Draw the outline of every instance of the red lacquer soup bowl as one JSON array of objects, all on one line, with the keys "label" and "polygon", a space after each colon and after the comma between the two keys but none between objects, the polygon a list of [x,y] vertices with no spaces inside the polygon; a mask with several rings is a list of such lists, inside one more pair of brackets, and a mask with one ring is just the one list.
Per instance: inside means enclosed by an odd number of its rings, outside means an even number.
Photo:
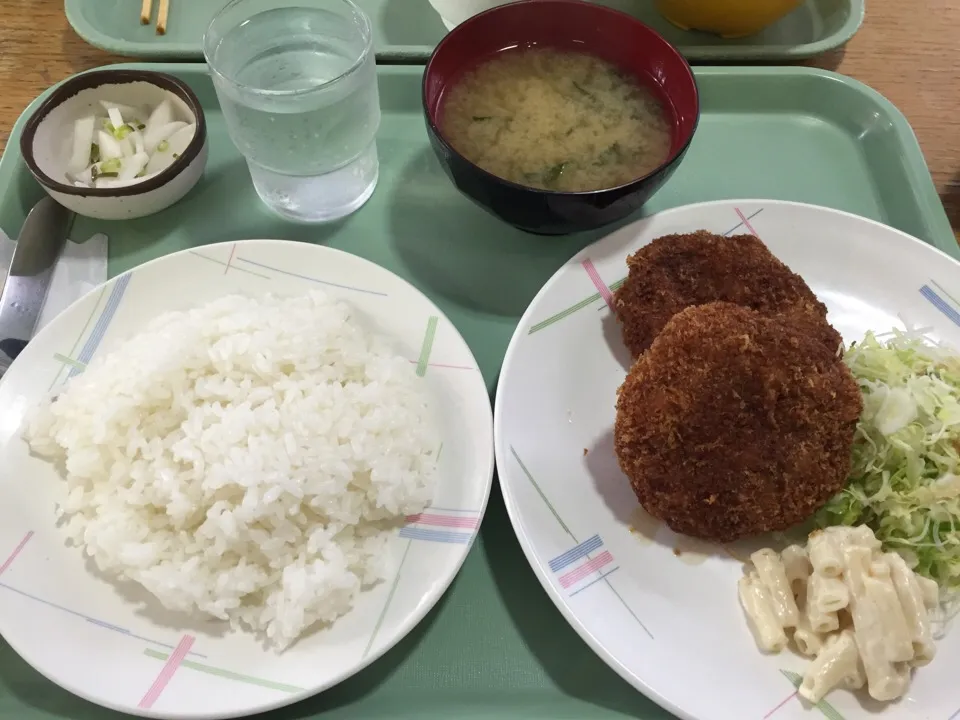
[{"label": "red lacquer soup bowl", "polygon": [[[461,192],[507,223],[534,234],[556,235],[594,229],[620,220],[638,210],[664,184],[679,165],[694,136],[699,117],[699,96],[693,72],[683,56],[659,34],[631,16],[602,6],[577,0],[525,0],[493,8],[461,23],[440,42],[426,66],[422,85],[424,113],[431,144],[447,175]],[[671,128],[671,145],[666,159],[650,173],[615,187],[583,192],[563,192],[526,187],[489,173],[460,154],[444,136],[442,117],[445,94],[467,72],[497,53],[520,47],[545,47],[590,53],[631,74],[660,100]]]}]

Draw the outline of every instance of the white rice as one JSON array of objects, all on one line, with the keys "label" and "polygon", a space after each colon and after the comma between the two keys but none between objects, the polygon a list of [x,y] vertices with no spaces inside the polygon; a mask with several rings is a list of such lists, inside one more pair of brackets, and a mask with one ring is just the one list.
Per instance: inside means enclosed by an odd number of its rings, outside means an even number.
[{"label": "white rice", "polygon": [[65,466],[67,491],[59,510],[66,532],[106,573],[140,583],[170,610],[206,613],[262,634],[274,648],[284,648],[315,622],[331,622],[351,609],[358,592],[392,573],[386,549],[390,534],[404,516],[422,511],[433,497],[439,439],[423,388],[410,360],[396,355],[384,340],[359,327],[347,305],[316,292],[294,298],[230,296],[190,311],[164,314],[112,352],[98,356],[55,400],[35,413],[25,435],[33,451]]}]

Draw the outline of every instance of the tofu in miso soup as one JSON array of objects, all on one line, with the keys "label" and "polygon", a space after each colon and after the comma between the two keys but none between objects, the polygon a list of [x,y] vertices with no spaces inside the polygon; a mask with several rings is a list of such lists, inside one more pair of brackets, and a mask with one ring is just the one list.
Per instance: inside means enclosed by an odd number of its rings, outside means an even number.
[{"label": "tofu in miso soup", "polygon": [[523,48],[503,51],[469,71],[445,93],[440,115],[440,129],[447,141],[467,159],[496,176],[533,188],[568,192],[589,191],[615,187],[651,173],[667,159],[671,148],[671,125],[658,99],[632,76],[605,61],[585,53],[545,48]]}]

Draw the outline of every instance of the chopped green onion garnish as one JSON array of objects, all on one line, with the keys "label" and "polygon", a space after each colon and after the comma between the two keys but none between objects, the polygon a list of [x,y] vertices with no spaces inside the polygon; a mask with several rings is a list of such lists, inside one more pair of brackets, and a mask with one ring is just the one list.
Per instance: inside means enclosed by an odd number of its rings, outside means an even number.
[{"label": "chopped green onion garnish", "polygon": [[573,80],[572,84],[575,89],[583,95],[592,99],[593,98],[592,94],[577,82]]},{"label": "chopped green onion garnish", "polygon": [[107,175],[107,173],[117,173],[121,168],[121,160],[118,158],[112,158],[102,162],[100,166],[100,171],[101,175]]},{"label": "chopped green onion garnish", "polygon": [[547,169],[544,175],[544,183],[548,185],[554,185],[560,177],[569,163],[567,162],[561,162]]},{"label": "chopped green onion garnish", "polygon": [[101,172],[98,177],[114,178],[118,177],[119,172],[114,172],[110,171],[112,172]]},{"label": "chopped green onion garnish", "polygon": [[129,125],[125,124],[117,128],[113,135],[118,139],[123,139],[133,131],[133,128]]},{"label": "chopped green onion garnish", "polygon": [[169,149],[169,145],[168,141],[164,140],[157,145],[157,150],[160,152],[164,152],[168,150]]},{"label": "chopped green onion garnish", "polygon": [[174,159],[178,159],[180,156],[180,154],[178,153],[173,153],[172,156]]},{"label": "chopped green onion garnish", "polygon": [[104,129],[110,134],[115,135],[116,129],[112,123],[108,119],[104,119],[103,122]]},{"label": "chopped green onion garnish", "polygon": [[136,128],[141,131],[144,130],[146,126],[142,123],[138,121],[135,121]]}]

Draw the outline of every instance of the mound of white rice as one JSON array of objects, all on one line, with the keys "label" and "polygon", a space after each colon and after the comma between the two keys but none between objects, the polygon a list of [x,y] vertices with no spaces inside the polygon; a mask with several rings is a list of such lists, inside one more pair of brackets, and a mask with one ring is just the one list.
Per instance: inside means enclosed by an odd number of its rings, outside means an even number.
[{"label": "mound of white rice", "polygon": [[433,497],[439,439],[422,385],[409,359],[396,355],[384,340],[359,327],[347,305],[314,292],[295,298],[229,296],[193,310],[163,315],[109,354],[98,356],[55,400],[35,413],[25,434],[32,450],[63,465],[68,488],[60,510],[68,536],[91,556],[102,571],[140,583],[171,610],[206,613],[263,634],[275,648],[284,648],[315,621],[329,622],[349,611],[359,591],[391,573],[386,545],[390,532],[404,516],[422,511]]}]

